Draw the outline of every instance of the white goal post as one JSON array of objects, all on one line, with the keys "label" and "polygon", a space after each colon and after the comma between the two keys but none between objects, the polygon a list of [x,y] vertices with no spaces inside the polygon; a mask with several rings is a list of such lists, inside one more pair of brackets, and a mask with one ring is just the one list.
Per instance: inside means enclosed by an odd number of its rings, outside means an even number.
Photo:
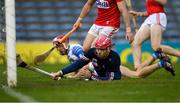
[{"label": "white goal post", "polygon": [[6,32],[6,49],[7,55],[6,53],[7,57],[7,78],[8,86],[11,87],[15,87],[17,85],[17,81],[16,66],[16,34],[15,17],[15,0],[5,0],[5,20],[6,30],[5,28]]}]

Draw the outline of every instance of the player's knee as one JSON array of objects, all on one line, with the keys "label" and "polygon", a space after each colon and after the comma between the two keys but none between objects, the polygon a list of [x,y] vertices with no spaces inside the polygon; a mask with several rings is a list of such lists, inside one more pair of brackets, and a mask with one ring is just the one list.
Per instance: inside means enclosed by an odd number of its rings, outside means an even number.
[{"label": "player's knee", "polygon": [[131,43],[131,46],[136,48],[137,47],[141,45],[141,43],[135,40]]},{"label": "player's knee", "polygon": [[145,78],[145,74],[144,76],[141,72],[137,72],[137,76],[136,74],[137,78]]}]

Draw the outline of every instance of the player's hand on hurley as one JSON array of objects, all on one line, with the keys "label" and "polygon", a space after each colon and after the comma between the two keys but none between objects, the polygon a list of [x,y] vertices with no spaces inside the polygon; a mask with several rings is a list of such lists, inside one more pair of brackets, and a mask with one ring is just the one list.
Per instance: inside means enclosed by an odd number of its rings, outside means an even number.
[{"label": "player's hand on hurley", "polygon": [[134,17],[138,16],[138,12],[131,10],[130,12],[129,10],[129,14],[132,16],[136,16]]},{"label": "player's hand on hurley", "polygon": [[53,72],[51,73],[53,80],[59,80],[61,75],[62,74],[58,71],[59,72]]},{"label": "player's hand on hurley", "polygon": [[128,40],[130,44],[133,42],[134,38],[134,36],[132,32],[126,32],[126,40]]},{"label": "player's hand on hurley", "polygon": [[82,18],[78,18],[76,22],[74,23],[73,28],[76,28],[77,29],[81,27],[82,25]]}]

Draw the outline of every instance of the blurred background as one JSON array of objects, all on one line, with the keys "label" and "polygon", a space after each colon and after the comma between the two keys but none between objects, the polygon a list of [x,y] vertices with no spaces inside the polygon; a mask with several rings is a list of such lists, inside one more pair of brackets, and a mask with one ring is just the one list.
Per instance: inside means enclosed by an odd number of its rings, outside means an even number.
[{"label": "blurred background", "polygon": [[[50,78],[34,72],[17,67],[17,88],[10,89],[6,88],[8,77],[8,72],[7,68],[12,69],[11,71],[15,72],[12,66],[7,66],[6,59],[6,33],[5,26],[16,30],[16,52],[20,54],[24,61],[29,63],[32,65],[48,72],[57,71],[68,65],[68,61],[65,56],[60,56],[58,52],[55,49],[46,60],[42,64],[36,65],[33,64],[34,57],[47,51],[52,47],[52,39],[58,35],[67,33],[72,27],[79,15],[83,6],[87,0],[15,0],[15,6],[16,28],[14,28],[10,25],[5,25],[5,7],[4,0],[0,0],[0,102],[64,102],[120,102],[170,102],[180,102],[180,59],[175,57],[171,57],[176,70],[176,76],[171,76],[169,72],[161,69],[146,78],[138,79],[133,79],[124,77],[119,81],[97,81],[87,81],[68,79],[63,79],[58,82],[54,81]],[[179,50],[180,50],[180,33],[179,35],[180,27],[180,0],[167,0],[166,10],[168,22],[167,28],[163,35],[163,39],[162,43],[169,45]],[[119,53],[122,64],[130,68],[133,68],[132,51],[130,44],[125,39],[125,31],[124,24],[122,21],[121,24],[120,29],[113,39],[115,45],[113,49]],[[83,21],[83,26],[70,36],[70,43],[78,43],[82,44],[88,31],[96,17],[97,13],[95,4],[90,13]],[[149,40],[142,45],[142,59],[144,60],[153,53]],[[145,11],[145,0],[132,0],[132,5],[134,10],[141,11]],[[136,20],[139,28],[145,18],[139,16]],[[9,73],[13,80],[16,76]],[[14,0],[6,0],[10,2]]]},{"label": "blurred background", "polygon": [[[68,32],[72,27],[79,15],[84,4],[85,4],[86,0],[16,0],[15,4],[16,6],[15,13],[16,11],[16,31],[17,51],[24,55],[25,58],[32,58],[37,54],[49,49],[52,45],[51,42],[54,37],[60,34],[64,34]],[[166,7],[168,22],[167,29],[163,35],[163,42],[174,47],[178,49],[180,48],[180,42],[179,44],[180,36],[179,32],[180,28],[180,0],[173,0],[173,2],[169,1]],[[125,30],[123,22],[121,22],[120,30],[117,34],[113,39],[116,44],[114,48],[120,54],[122,58],[124,63],[128,62],[132,62],[132,59],[130,45],[125,40],[124,36]],[[89,14],[83,21],[83,26],[70,37],[70,40],[74,42],[82,43],[97,14],[96,8],[94,4],[94,7]],[[4,0],[1,0],[0,25],[0,26],[1,56],[4,54],[3,45],[5,41],[5,32],[4,26],[5,28],[4,8],[3,10],[4,4]],[[133,9],[139,11],[145,11],[145,1],[141,0],[132,0]],[[152,52],[150,46],[149,41],[143,45],[144,54],[143,58],[146,58]],[[54,58],[59,54],[52,54],[49,58],[52,63],[53,63],[59,60]],[[138,28],[142,22],[146,19],[140,16],[137,20]],[[176,58],[173,58],[174,61],[180,61]],[[122,18],[121,17],[121,21],[123,21]]]}]

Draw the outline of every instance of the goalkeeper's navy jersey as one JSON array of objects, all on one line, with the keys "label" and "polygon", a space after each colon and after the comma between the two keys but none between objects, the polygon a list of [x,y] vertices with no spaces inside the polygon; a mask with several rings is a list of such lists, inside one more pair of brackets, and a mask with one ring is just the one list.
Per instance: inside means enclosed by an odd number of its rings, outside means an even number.
[{"label": "goalkeeper's navy jersey", "polygon": [[89,60],[90,61],[86,61],[82,59],[80,59],[76,61],[62,70],[63,74],[67,74],[68,73],[73,72],[81,68],[85,65],[89,63],[91,61],[93,64],[95,68],[95,70],[102,81],[103,80],[108,80],[109,78],[110,73],[113,73],[113,79],[120,79],[121,77],[120,68],[119,70],[121,62],[120,59],[119,55],[114,51],[111,51],[109,55],[106,59],[99,59],[96,54],[96,50],[95,48],[91,48],[85,55]]}]

